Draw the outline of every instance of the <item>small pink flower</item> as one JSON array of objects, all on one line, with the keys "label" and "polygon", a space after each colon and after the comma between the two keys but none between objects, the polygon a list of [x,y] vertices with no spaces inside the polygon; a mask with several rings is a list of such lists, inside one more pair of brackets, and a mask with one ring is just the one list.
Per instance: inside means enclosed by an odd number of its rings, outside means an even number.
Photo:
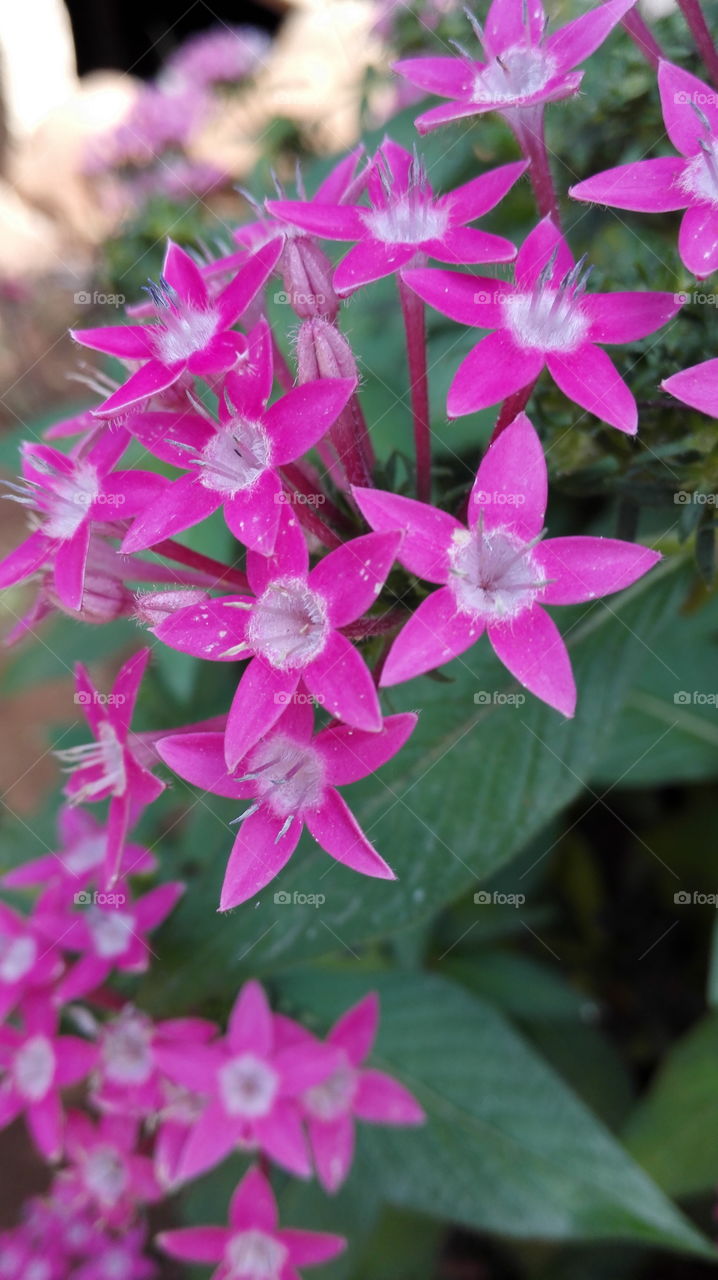
[{"label": "small pink flower", "polygon": [[116,1017],[104,1023],[98,1034],[98,1061],[92,1084],[92,1101],[100,1110],[142,1117],[154,1117],[162,1111],[166,1102],[165,1078],[161,1066],[163,1052],[168,1049],[173,1057],[178,1052],[190,1057],[196,1045],[206,1045],[217,1035],[217,1026],[205,1020],[191,1017],[155,1022],[139,1010],[127,1005]]},{"label": "small pink flower", "polygon": [[225,736],[226,759],[231,770],[270,731],[294,696],[301,682],[322,708],[355,728],[376,733],[381,727],[381,712],[373,680],[360,654],[340,630],[374,605],[394,561],[401,535],[383,533],[358,537],[327,554],[310,572],[306,539],[288,507],[284,507],[273,557],[247,553],[247,575],[256,597],[222,597],[172,614],[154,632],[163,643],[201,658],[224,661],[250,657],[232,702]]},{"label": "small pink flower", "polygon": [[401,1126],[422,1124],[425,1119],[423,1110],[408,1090],[384,1072],[361,1066],[371,1050],[378,1030],[379,999],[373,992],[343,1015],[329,1033],[326,1042],[341,1053],[341,1062],[327,1079],[305,1091],[301,1101],[307,1122],[318,1179],[326,1191],[335,1193],[345,1180],[352,1162],[354,1147],[354,1123],[356,1119],[376,1124]]},{"label": "small pink flower", "polygon": [[183,1228],[163,1233],[157,1237],[157,1243],[169,1255],[182,1261],[220,1264],[214,1272],[211,1280],[299,1280],[297,1268],[318,1265],[334,1258],[346,1247],[346,1240],[336,1235],[279,1227],[276,1202],[267,1178],[255,1167],[248,1171],[235,1191],[230,1206],[228,1227],[207,1226]]},{"label": "small pink flower", "polygon": [[10,908],[6,903],[0,902],[0,1023],[25,995],[48,988],[62,974],[63,966],[61,958],[54,944],[55,939],[48,941],[35,919],[34,912],[29,916],[21,915]]},{"label": "small pink flower", "polygon": [[459,367],[449,391],[446,410],[451,419],[491,406],[532,383],[545,366],[563,393],[582,408],[627,434],[636,433],[638,416],[635,399],[608,356],[596,344],[633,342],[650,334],[677,314],[682,302],[675,294],[652,292],[590,294],[585,291],[589,273],[575,262],[566,242],[550,218],[544,218],[522,244],[515,263],[515,284],[434,269],[408,270],[405,281],[425,301],[458,322],[494,331],[472,350]]},{"label": "small pink flower", "polygon": [[394,70],[426,92],[448,98],[449,102],[419,115],[415,123],[420,133],[426,133],[442,124],[495,110],[510,116],[577,94],[584,73],[572,71],[601,45],[635,0],[610,0],[546,36],[547,16],[540,0],[493,0],[483,30],[476,19],[471,19],[472,27],[486,54],[486,62],[474,61],[468,53],[460,57],[424,57],[405,59],[394,64]]},{"label": "small pink flower", "polygon": [[444,196],[435,196],[419,158],[387,138],[379,150],[368,176],[369,206],[310,201],[268,201],[268,211],[308,232],[327,238],[357,242],[336,269],[333,284],[340,296],[404,268],[419,254],[450,263],[507,262],[515,256],[515,246],[507,239],[465,226],[495,207],[526,168],[526,162],[515,162],[487,172]]},{"label": "small pink flower", "polygon": [[226,377],[219,405],[219,422],[190,413],[148,413],[135,416],[128,426],[148,450],[165,461],[192,471],[170,484],[159,500],[146,506],[125,538],[122,549],[126,553],[142,550],[203,520],[221,506],[230,530],[240,542],[264,556],[273,552],[285,493],[277,469],[300,457],[323,437],[345,406],[356,384],[351,379],[318,379],[289,391],[267,409],[267,403],[273,384],[272,334],[264,321],[250,334],[247,368]]},{"label": "small pink flower", "polygon": [[[106,848],[106,830],[86,811],[65,804],[59,811],[58,826],[61,844],[56,851],[23,863],[0,878],[0,884],[5,888],[45,887],[60,886],[72,896],[85,888],[103,870]],[[125,847],[121,873],[126,875],[151,873],[156,867],[156,860],[149,850],[137,845],[129,844]]]},{"label": "small pink flower", "polygon": [[47,1161],[59,1160],[63,1150],[63,1113],[59,1090],[87,1078],[98,1055],[95,1047],[78,1038],[57,1035],[57,1012],[45,998],[27,998],[22,1007],[22,1029],[6,1026],[0,1028],[0,1126],[5,1127],[23,1112],[29,1131],[38,1150]]},{"label": "small pink flower", "polygon": [[253,802],[245,813],[228,862],[220,898],[220,911],[229,910],[257,894],[283,869],[297,847],[304,826],[329,855],[359,873],[383,879],[395,879],[393,871],[374,849],[336,788],[372,774],[398,752],[412,733],[418,717],[410,712],[387,717],[380,731],[369,733],[334,723],[313,738],[313,709],[305,703],[289,704],[278,723],[248,754],[232,774],[226,770],[222,733],[183,734],[167,737],[157,744],[160,755],[177,774],[207,792]]},{"label": "small pink flower", "polygon": [[609,538],[581,536],[542,540],[547,494],[547,468],[539,438],[528,418],[521,413],[493,442],[480,465],[469,501],[468,528],[446,512],[401,496],[375,490],[354,490],[355,497],[368,523],[376,529],[401,529],[404,534],[398,557],[409,571],[440,587],[423,601],[394,642],[382,672],[382,685],[396,684],[433,669],[468,650],[486,630],[495,653],[512,675],[536,696],[569,717],[575,712],[576,691],[568,653],[557,627],[542,606],[571,604],[594,600],[632,584],[658,562],[660,554],[642,546]]},{"label": "small pink flower", "polygon": [[272,1013],[261,985],[252,979],[242,988],[231,1012],[225,1041],[213,1047],[196,1046],[190,1054],[180,1047],[166,1047],[161,1054],[161,1067],[176,1083],[206,1096],[204,1109],[191,1128],[176,1171],[179,1181],[190,1179],[217,1165],[236,1147],[250,1151],[258,1150],[299,1178],[309,1177],[311,1167],[297,1099],[306,1088],[322,1082],[336,1065],[336,1054],[318,1041],[282,1049],[276,1047]]},{"label": "small pink flower", "polygon": [[150,1158],[138,1152],[139,1124],[134,1118],[105,1114],[96,1123],[85,1113],[74,1111],[67,1116],[65,1154],[70,1167],[62,1176],[69,1191],[74,1191],[81,1200],[91,1202],[102,1223],[114,1228],[123,1228],[132,1220],[137,1205],[154,1203],[162,1198],[162,1191],[156,1180]]},{"label": "small pink flower", "polygon": [[100,417],[115,417],[172,386],[182,377],[214,378],[234,368],[238,359],[246,350],[246,339],[231,328],[251,303],[274,269],[281,253],[282,243],[277,240],[257,250],[228,285],[214,299],[210,299],[201,272],[188,254],[169,241],[160,285],[152,288],[158,324],[117,326],[71,332],[76,341],[83,345],[132,362],[141,361],[141,366],[120,389],[103,402],[94,412]]},{"label": "small pink flower", "polygon": [[84,453],[79,449],[68,455],[46,445],[24,443],[22,454],[22,480],[18,483],[5,482],[12,491],[8,496],[27,508],[33,530],[24,542],[0,562],[0,588],[13,585],[31,576],[44,566],[51,566],[55,591],[62,605],[75,613],[82,608],[92,525],[111,525],[141,512],[166,485],[163,477],[139,470],[113,471],[113,467],[125,451],[130,439],[123,428],[103,433]]},{"label": "small pink flower", "polygon": [[718,94],[706,84],[680,67],[661,60],[657,74],[666,131],[680,155],[637,161],[607,170],[570,188],[568,193],[575,198],[631,211],[660,213],[686,209],[681,224],[678,245],[680,256],[687,269],[699,278],[705,278],[718,268]]},{"label": "small pink flower", "polygon": [[145,765],[152,757],[139,738],[130,742],[132,716],[141,680],[150,656],[150,650],[146,648],[139,651],[122,666],[109,695],[98,694],[82,664],[77,666],[75,702],[81,707],[95,736],[94,742],[60,750],[55,753],[71,775],[63,790],[72,805],[110,798],[105,855],[105,868],[108,887],[116,880],[122,862],[127,830],[140,814],[164,789],[164,784],[152,775]]}]

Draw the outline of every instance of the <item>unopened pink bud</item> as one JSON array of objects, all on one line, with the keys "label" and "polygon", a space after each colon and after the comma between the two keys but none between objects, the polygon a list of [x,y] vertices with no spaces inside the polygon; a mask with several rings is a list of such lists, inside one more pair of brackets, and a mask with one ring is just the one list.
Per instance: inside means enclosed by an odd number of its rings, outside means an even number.
[{"label": "unopened pink bud", "polygon": [[201,588],[187,588],[174,590],[153,592],[140,592],[134,598],[134,616],[137,621],[151,629],[157,627],[167,618],[179,609],[203,602],[207,599],[207,592]]},{"label": "unopened pink bud", "polygon": [[287,239],[280,263],[286,293],[276,296],[290,304],[298,316],[305,319],[322,316],[333,320],[338,313],[340,304],[332,285],[333,267],[328,257],[315,241],[305,235]]},{"label": "unopened pink bud", "polygon": [[301,326],[297,338],[297,355],[298,379],[301,384],[319,378],[352,378],[358,381],[358,373],[356,361],[348,341],[335,325],[320,317],[306,320]]}]

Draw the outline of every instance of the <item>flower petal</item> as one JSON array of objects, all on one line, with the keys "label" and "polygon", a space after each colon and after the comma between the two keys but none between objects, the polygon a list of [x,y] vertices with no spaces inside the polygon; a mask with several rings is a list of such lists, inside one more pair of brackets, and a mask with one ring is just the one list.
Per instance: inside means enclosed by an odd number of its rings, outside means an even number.
[{"label": "flower petal", "polygon": [[128,409],[148,399],[154,395],[166,389],[177,381],[183,369],[183,364],[166,365],[155,359],[151,359],[131,376],[128,381],[93,411],[94,415],[101,418],[118,416]]},{"label": "flower petal", "polygon": [[327,602],[329,618],[333,626],[341,627],[358,618],[374,605],[395,560],[402,535],[397,532],[376,532],[355,538],[332,551],[319,562],[309,575],[309,583],[312,589],[322,595]]},{"label": "flower petal", "polygon": [[352,492],[360,510],[371,527],[378,531],[400,531],[403,536],[397,550],[396,558],[412,573],[432,583],[445,583],[449,572],[448,552],[454,535],[462,530],[462,524],[449,514],[428,504],[388,492],[369,488],[353,487]]},{"label": "flower petal", "polygon": [[[591,323],[588,341],[600,343],[621,343],[639,340],[654,332],[677,314],[682,305],[681,294],[646,292],[617,292],[606,294],[598,293],[586,295],[582,301],[582,309],[590,317]],[[718,232],[718,216],[714,222]]]},{"label": "flower petal", "polygon": [[515,277],[517,284],[523,289],[531,290],[538,282],[539,278],[550,262],[554,254],[556,255],[549,283],[557,285],[576,263],[565,239],[551,217],[547,216],[541,220],[525,239],[518,252],[515,264]]},{"label": "flower petal", "polygon": [[227,1030],[227,1040],[232,1051],[236,1053],[251,1050],[261,1056],[270,1053],[273,1045],[273,1036],[272,1013],[264,988],[257,980],[251,979],[244,984],[231,1010]]},{"label": "flower petal", "polygon": [[567,397],[605,422],[628,434],[635,434],[637,430],[638,414],[635,399],[610,359],[602,349],[590,344],[586,344],[569,356],[551,352],[546,358],[548,369],[557,384]]},{"label": "flower petal", "polygon": [[225,756],[229,769],[233,770],[248,752],[272,727],[282,714],[297,686],[300,674],[297,670],[283,671],[270,666],[262,659],[255,657],[250,661],[240,680],[229,711],[225,737]]},{"label": "flower petal", "polygon": [[560,28],[550,36],[546,42],[546,50],[555,60],[559,71],[568,71],[586,59],[603,43],[614,27],[637,0],[608,0]]},{"label": "flower petal", "polygon": [[229,1223],[234,1230],[244,1230],[254,1227],[271,1233],[275,1231],[279,1222],[276,1201],[268,1179],[256,1165],[246,1173],[234,1192],[229,1206]]},{"label": "flower petal", "polygon": [[173,1257],[183,1261],[206,1263],[220,1262],[224,1254],[230,1235],[227,1228],[216,1226],[201,1226],[175,1229],[159,1233],[156,1237],[156,1243],[162,1251]]},{"label": "flower petal", "polygon": [[364,211],[357,206],[326,203],[315,200],[310,202],[282,200],[270,200],[266,202],[266,209],[273,215],[311,234],[332,240],[356,240],[364,235],[366,228],[362,215]]},{"label": "flower petal", "polygon": [[661,559],[660,553],[640,545],[610,538],[583,536],[573,536],[542,541],[534,552],[550,584],[541,595],[541,604],[573,604],[591,600],[623,589],[641,577]]},{"label": "flower petal", "polygon": [[52,545],[49,539],[43,534],[41,530],[37,530],[29,535],[19,546],[0,561],[0,588],[12,586],[28,577],[38,569],[47,558]]},{"label": "flower petal", "polygon": [[507,426],[490,446],[479,467],[469,500],[468,523],[473,528],[481,517],[485,527],[489,529],[501,526],[512,528],[528,541],[542,531],[548,496],[548,478],[545,458],[539,437],[528,417],[522,413]]},{"label": "flower petal", "polygon": [[498,204],[527,169],[529,162],[522,160],[496,167],[474,178],[441,197],[438,202],[439,206],[451,210],[451,225],[455,227],[468,223],[484,215]]},{"label": "flower petal", "polygon": [[322,709],[334,717],[358,729],[377,732],[381,726],[381,712],[375,686],[370,673],[361,655],[351,642],[339,632],[332,632],[321,654],[305,667],[302,672],[304,682]]},{"label": "flower petal", "polygon": [[476,74],[481,64],[475,64],[475,68],[469,67],[464,59],[454,56],[452,57],[420,57],[400,60],[392,64],[392,70],[403,76],[413,84],[432,94],[454,98],[462,98],[470,94]]},{"label": "flower petal", "polygon": [[690,202],[691,198],[679,185],[686,163],[681,157],[661,157],[618,166],[604,171],[569,188],[568,194],[575,199],[603,204],[611,207],[640,212],[667,212],[685,208]]},{"label": "flower petal", "polygon": [[54,583],[57,594],[63,604],[70,610],[79,610],[82,606],[85,572],[89,547],[90,529],[90,522],[85,519],[70,539],[58,545],[55,557]]},{"label": "flower petal", "polygon": [[330,1194],[335,1193],[345,1181],[351,1167],[354,1151],[354,1123],[351,1115],[344,1115],[330,1122],[324,1122],[311,1118],[308,1125],[317,1176],[322,1187]]},{"label": "flower petal", "polygon": [[194,1121],[180,1159],[177,1171],[177,1180],[183,1182],[193,1179],[220,1163],[232,1151],[239,1137],[239,1126],[229,1118],[217,1100],[209,1103],[199,1118]]},{"label": "flower petal", "polygon": [[378,1032],[380,1009],[379,998],[377,992],[370,992],[344,1013],[333,1026],[327,1038],[327,1042],[344,1049],[352,1065],[358,1067],[371,1052]]},{"label": "flower petal", "polygon": [[[227,597],[207,599],[176,611],[163,620],[154,630],[154,634],[165,644],[172,648],[206,660],[223,661],[235,661],[250,656],[251,650],[247,647],[237,652],[237,648],[244,645],[250,606],[254,603],[251,597],[227,596]],[[237,607],[245,604],[247,608]]]},{"label": "flower petal", "polygon": [[714,205],[699,204],[687,210],[681,222],[678,244],[680,256],[686,267],[699,279],[703,279],[718,269],[718,211]]},{"label": "flower petal", "polygon": [[333,279],[333,285],[336,292],[340,297],[344,297],[361,287],[391,274],[408,265],[416,255],[418,242],[400,244],[392,242],[387,243],[373,238],[365,233],[364,237],[349,251],[337,266]]},{"label": "flower petal", "polygon": [[181,299],[197,309],[205,309],[208,305],[208,293],[201,272],[190,256],[172,240],[168,241],[163,267],[163,277]]},{"label": "flower petal", "polygon": [[447,230],[442,238],[424,242],[423,251],[437,260],[454,264],[476,264],[492,262],[509,262],[516,257],[516,247],[512,242],[501,236],[468,227],[454,227]]},{"label": "flower petal", "polygon": [[450,418],[456,418],[494,405],[533,382],[544,366],[545,360],[543,353],[538,350],[518,348],[505,331],[500,330],[487,336],[464,358],[455,375],[447,397],[447,413]]},{"label": "flower petal", "polygon": [[699,106],[701,112],[708,120],[711,131],[714,135],[718,134],[718,104],[715,91],[707,84],[690,73],[667,61],[660,61],[658,73],[658,82],[664,120],[667,132],[673,145],[685,156],[697,155],[700,149],[700,142],[705,132],[695,105]]},{"label": "flower petal", "polygon": [[362,874],[378,878],[392,880],[396,878],[395,874],[370,843],[343,799],[334,788],[328,788],[321,808],[305,813],[306,825],[317,843],[336,860]]},{"label": "flower petal", "polygon": [[387,686],[399,683],[437,668],[457,657],[476,642],[485,629],[483,623],[457,611],[454,596],[449,588],[444,587],[434,592],[423,601],[394,641],[381,675],[380,686]]},{"label": "flower petal", "polygon": [[256,1122],[256,1132],[263,1151],[275,1162],[298,1178],[307,1179],[311,1177],[311,1167],[310,1154],[301,1115],[298,1106],[293,1100],[280,1098],[276,1101],[271,1113]]},{"label": "flower petal", "polygon": [[302,829],[302,821],[297,817],[281,836],[284,820],[274,817],[263,807],[250,815],[242,822],[228,861],[221,891],[219,911],[227,911],[254,897],[276,877],[290,859],[298,844]]},{"label": "flower petal", "polygon": [[405,283],[427,304],[458,323],[485,328],[498,327],[502,322],[502,311],[496,295],[512,290],[512,286],[507,286],[501,281],[433,268],[418,268],[405,271],[402,276]]},{"label": "flower petal", "polygon": [[121,550],[126,555],[145,549],[202,521],[222,504],[222,494],[199,484],[195,475],[186,475],[168,484],[161,495],[147,507],[144,513],[135,519],[122,544]]},{"label": "flower petal", "polygon": [[315,739],[314,746],[325,761],[327,782],[335,786],[347,785],[371,774],[380,768],[401,749],[415,728],[417,721],[416,713],[401,713],[384,718],[381,730],[375,734],[357,730],[347,725],[332,725],[320,732]]},{"label": "flower petal", "polygon": [[662,389],[689,406],[718,419],[718,359],[715,358],[690,367],[671,376],[661,383]]},{"label": "flower petal", "polygon": [[277,236],[252,253],[247,262],[219,295],[215,303],[222,326],[229,328],[244,313],[262,288],[276,266],[283,250],[284,242],[282,236]]},{"label": "flower petal", "polygon": [[297,1229],[281,1229],[276,1236],[288,1249],[292,1265],[298,1267],[318,1265],[328,1261],[342,1253],[347,1248],[347,1240],[343,1237],[327,1233]]},{"label": "flower petal", "polygon": [[287,392],[267,410],[263,423],[272,440],[272,462],[282,466],[296,459],[306,452],[324,436],[345,407],[356,387],[356,381],[351,378],[325,378],[308,382]]},{"label": "flower petal", "polygon": [[59,1095],[55,1092],[50,1092],[47,1096],[26,1108],[26,1123],[36,1147],[47,1162],[56,1162],[62,1154],[63,1142],[63,1114]]},{"label": "flower petal", "polygon": [[498,657],[517,680],[536,696],[568,717],[572,717],[575,711],[576,691],[569,656],[560,633],[552,619],[540,608],[536,606],[526,610],[516,618],[502,623],[490,623],[488,627],[489,639]]},{"label": "flower petal", "polygon": [[371,1069],[361,1071],[358,1089],[354,1103],[354,1114],[362,1120],[383,1125],[418,1125],[425,1121],[425,1113],[408,1089],[385,1073]]},{"label": "flower petal", "polygon": [[255,784],[251,781],[238,781],[227,772],[224,754],[224,734],[216,731],[169,735],[156,742],[155,747],[162,760],[179,776],[194,785],[210,793],[234,799],[247,799],[255,794]]},{"label": "flower petal", "polygon": [[534,44],[540,41],[546,25],[546,14],[541,0],[492,0],[487,16],[484,31],[485,49],[492,55],[500,54],[513,45],[529,43]]},{"label": "flower petal", "polygon": [[239,541],[256,553],[264,555],[270,555],[275,547],[282,506],[285,496],[280,479],[275,472],[268,470],[261,474],[249,490],[241,490],[224,502],[224,515],[229,529]]},{"label": "flower petal", "polygon": [[260,555],[251,550],[247,551],[246,572],[252,589],[258,597],[275,577],[285,575],[295,577],[303,577],[307,572],[309,560],[306,541],[301,526],[289,504],[280,504],[280,518],[274,550],[271,555]]},{"label": "flower petal", "polygon": [[105,327],[83,330],[70,330],[71,337],[80,345],[123,359],[139,359],[146,360],[152,357],[154,353],[153,339],[157,336],[155,326],[140,326],[114,325]]}]

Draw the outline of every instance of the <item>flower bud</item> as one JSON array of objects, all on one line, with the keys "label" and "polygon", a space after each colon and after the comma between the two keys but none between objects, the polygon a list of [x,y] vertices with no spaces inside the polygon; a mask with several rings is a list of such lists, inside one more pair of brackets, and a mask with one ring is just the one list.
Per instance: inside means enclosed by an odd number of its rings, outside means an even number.
[{"label": "flower bud", "polygon": [[321,316],[334,320],[339,310],[339,302],[332,285],[333,266],[325,253],[312,238],[304,236],[288,238],[280,261],[280,265],[288,301],[298,316],[304,319]]}]

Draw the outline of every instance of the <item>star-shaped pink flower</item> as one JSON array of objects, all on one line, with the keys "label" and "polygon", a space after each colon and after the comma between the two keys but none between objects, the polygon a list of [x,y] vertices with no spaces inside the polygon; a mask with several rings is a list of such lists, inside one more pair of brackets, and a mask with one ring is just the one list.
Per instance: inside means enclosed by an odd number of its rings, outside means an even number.
[{"label": "star-shaped pink flower", "polygon": [[697,278],[705,278],[718,268],[718,92],[682,68],[662,60],[657,75],[666,132],[680,155],[637,161],[607,170],[571,187],[568,194],[579,200],[596,202],[624,210],[660,213],[686,209],[681,223],[678,246],[682,262]]},{"label": "star-shaped pink flower", "polygon": [[602,537],[573,536],[542,541],[547,494],[547,468],[539,437],[523,413],[498,436],[481,462],[469,500],[468,528],[446,512],[407,498],[377,490],[355,489],[353,493],[368,523],[376,529],[399,529],[405,534],[397,557],[412,573],[440,587],[423,601],[395,640],[383,669],[381,684],[391,686],[433,669],[468,650],[485,631],[497,656],[517,680],[538,697],[567,716],[574,715],[576,691],[568,653],[560,633],[543,606],[581,603],[618,591],[636,581],[660,559],[660,554],[640,545]]},{"label": "star-shaped pink flower", "polygon": [[406,713],[386,717],[379,732],[366,733],[344,725],[331,725],[312,738],[314,712],[305,700],[288,704],[279,722],[259,741],[232,773],[226,770],[222,733],[193,733],[168,736],[157,744],[158,753],[179,776],[213,794],[254,801],[243,817],[227,866],[220,901],[220,910],[227,910],[254,896],[282,870],[297,847],[304,825],[327,853],[358,873],[393,880],[394,874],[366,837],[337,789],[372,774],[399,751],[414,730],[417,715]]},{"label": "star-shaped pink flower", "polygon": [[98,417],[115,417],[173,385],[182,377],[214,378],[232,369],[246,349],[246,338],[233,330],[233,326],[263,286],[276,265],[282,250],[282,241],[277,239],[263,246],[250,256],[231,282],[214,298],[210,298],[201,272],[189,255],[172,242],[168,243],[160,285],[152,288],[157,324],[113,326],[71,332],[73,338],[82,345],[141,365],[121,388],[115,392],[94,411]]},{"label": "star-shaped pink flower", "polygon": [[162,1198],[163,1192],[155,1177],[151,1159],[139,1151],[140,1127],[137,1118],[118,1115],[103,1114],[96,1123],[85,1113],[73,1110],[67,1117],[65,1154],[70,1167],[62,1175],[63,1181],[80,1201],[89,1200],[101,1222],[116,1229],[124,1229],[132,1221],[138,1205],[155,1203]]},{"label": "star-shaped pink flower", "polygon": [[448,391],[447,412],[451,419],[491,406],[534,382],[545,366],[567,398],[604,421],[629,434],[636,434],[638,417],[635,398],[599,344],[633,342],[650,334],[677,314],[682,300],[675,294],[652,292],[593,294],[586,293],[588,274],[573,258],[569,246],[548,216],[536,226],[523,243],[515,262],[515,284],[435,269],[408,270],[405,281],[424,301],[460,323],[492,330],[463,360]]},{"label": "star-shaped pink flower", "polygon": [[280,1228],[276,1202],[267,1178],[256,1167],[250,1169],[234,1192],[230,1206],[228,1227],[208,1226],[182,1228],[164,1232],[157,1237],[157,1244],[170,1256],[185,1262],[218,1263],[211,1280],[300,1280],[298,1268],[322,1264],[337,1256],[346,1247],[346,1241],[340,1236],[304,1230]]},{"label": "star-shaped pink flower", "polygon": [[368,177],[369,206],[309,201],[268,201],[269,212],[309,232],[325,238],[357,242],[337,267],[332,285],[340,296],[405,267],[419,254],[450,263],[509,262],[515,255],[515,246],[505,238],[465,226],[495,207],[526,168],[526,162],[515,162],[487,172],[447,194],[436,197],[420,159],[388,138],[378,151]]}]

